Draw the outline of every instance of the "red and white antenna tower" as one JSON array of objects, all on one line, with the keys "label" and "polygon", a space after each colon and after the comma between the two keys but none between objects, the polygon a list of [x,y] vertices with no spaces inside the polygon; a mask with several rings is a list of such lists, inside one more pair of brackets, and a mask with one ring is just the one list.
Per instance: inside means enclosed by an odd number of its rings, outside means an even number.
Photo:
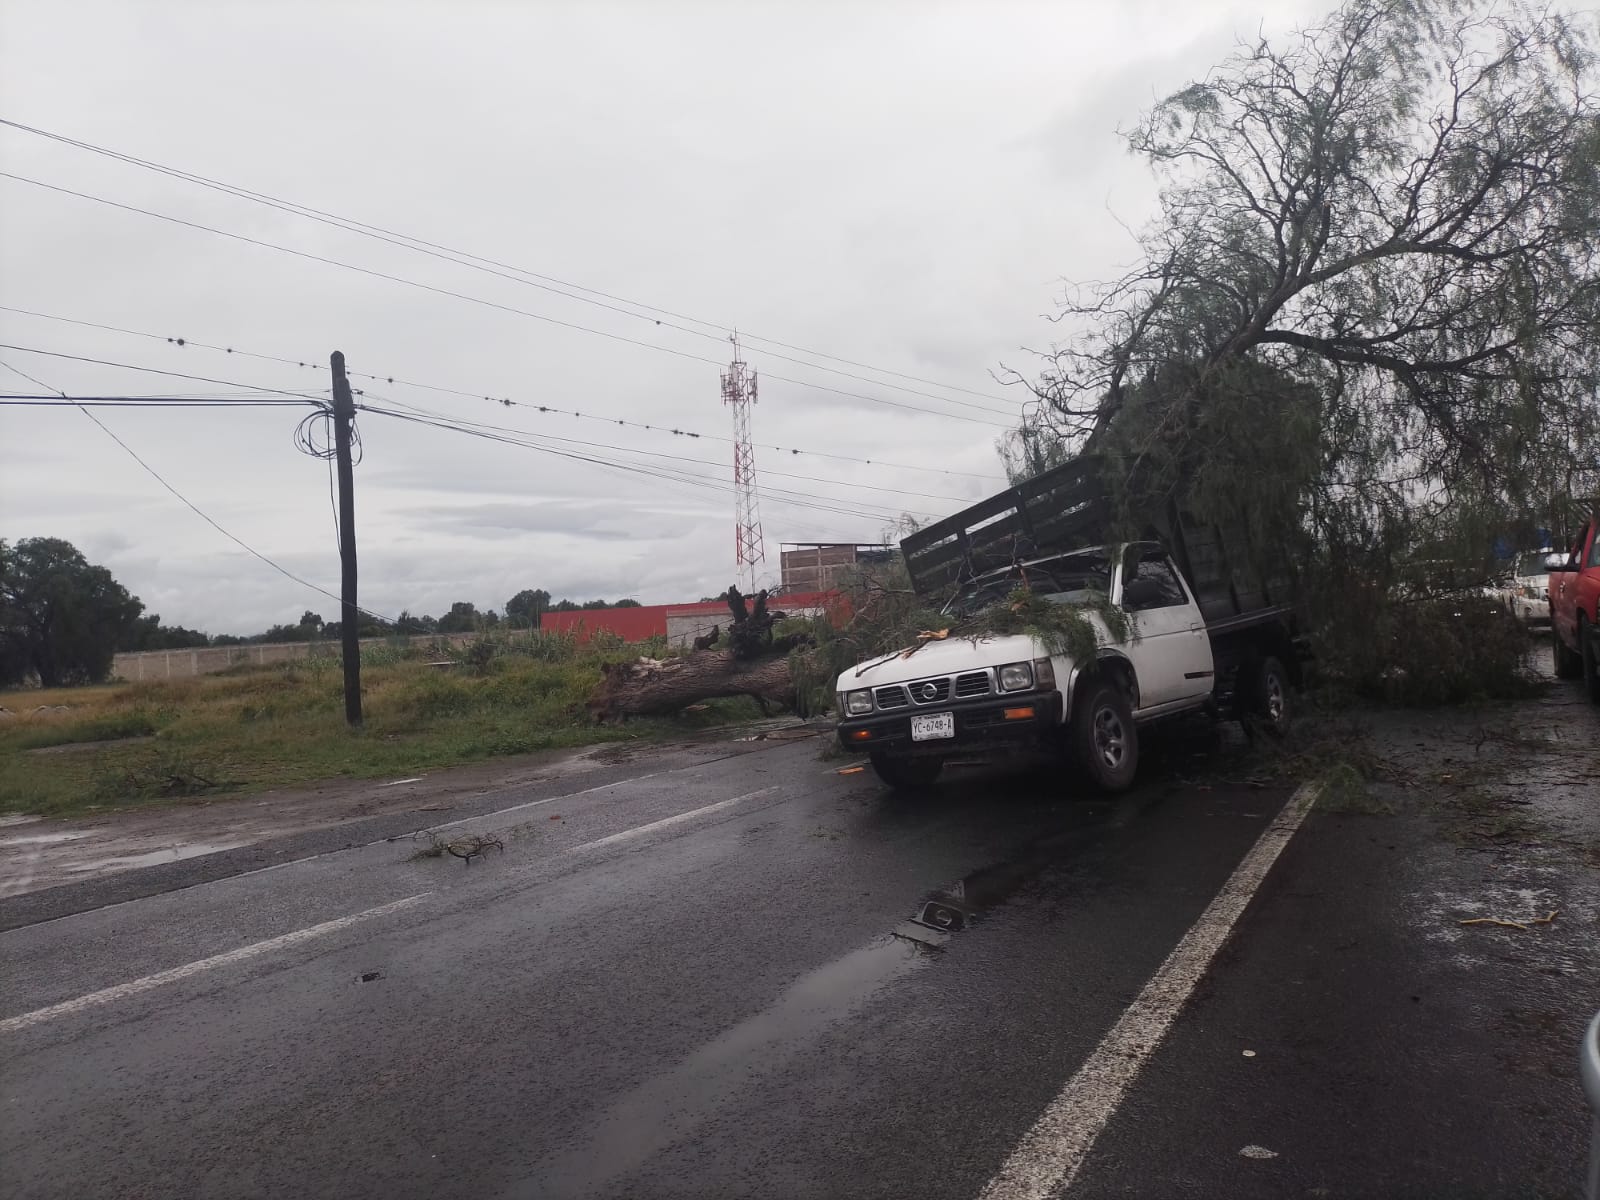
[{"label": "red and white antenna tower", "polygon": [[721,393],[723,402],[732,408],[734,428],[733,461],[736,502],[736,571],[750,592],[756,590],[757,564],[764,562],[764,545],[761,530],[756,486],[753,449],[750,438],[750,407],[757,402],[757,376],[742,359],[736,333],[730,339],[733,345],[733,360],[721,377]]}]

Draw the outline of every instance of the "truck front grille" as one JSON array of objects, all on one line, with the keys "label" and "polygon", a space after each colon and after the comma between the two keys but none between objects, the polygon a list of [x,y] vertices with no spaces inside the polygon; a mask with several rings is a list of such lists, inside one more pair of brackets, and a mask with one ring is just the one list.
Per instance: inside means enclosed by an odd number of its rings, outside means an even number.
[{"label": "truck front grille", "polygon": [[898,685],[879,687],[875,692],[876,706],[881,710],[887,710],[905,707],[909,704],[904,688]]},{"label": "truck front grille", "polygon": [[987,672],[974,672],[960,675],[956,678],[955,693],[958,698],[969,698],[987,695],[990,690],[990,681]]}]

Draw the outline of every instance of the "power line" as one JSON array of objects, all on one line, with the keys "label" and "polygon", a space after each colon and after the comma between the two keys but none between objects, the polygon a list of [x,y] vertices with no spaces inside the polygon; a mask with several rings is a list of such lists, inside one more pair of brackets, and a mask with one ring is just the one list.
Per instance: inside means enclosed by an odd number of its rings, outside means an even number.
[{"label": "power line", "polygon": [[206,377],[125,363],[8,344],[0,344],[0,350],[11,350],[62,359],[214,384],[227,387],[247,389],[253,392],[292,397],[298,397],[300,401],[323,405],[327,403],[322,397],[301,392],[295,392],[226,380],[219,380]]},{"label": "power line", "polygon": [[[234,240],[470,303],[624,343],[719,367],[723,365],[716,359],[594,328],[468,294],[237,233],[1,170],[0,176],[61,194],[69,195]],[[774,374],[768,370],[767,378],[803,387],[909,411],[1009,430],[1017,423],[1013,420],[995,421],[955,412],[944,412],[868,394],[853,392],[817,383]]]},{"label": "power line", "polygon": [[[664,459],[717,468],[725,467],[725,463],[656,451],[617,446],[480,422],[471,421],[426,409],[368,391],[364,393],[379,401],[405,409],[418,414],[475,428],[597,449]],[[823,479],[816,476],[766,469],[765,474],[817,483],[827,483],[854,490],[866,490],[908,496],[920,499],[952,501],[965,504],[969,498],[954,495],[929,493],[857,483],[844,480]]]},{"label": "power line", "polygon": [[242,400],[208,400],[196,397],[151,397],[147,395],[78,395],[67,400],[51,395],[9,395],[0,395],[0,405],[39,408],[81,408],[86,405],[96,408],[303,408],[303,400],[271,400],[267,398],[246,398]]},{"label": "power line", "polygon": [[319,362],[297,360],[239,349],[234,347],[196,342],[191,339],[164,335],[79,319],[66,317],[13,306],[0,305],[1,311],[137,337],[160,341],[182,348],[190,346],[222,352],[229,354],[305,368],[326,370]]},{"label": "power line", "polygon": [[[358,410],[513,446],[517,446],[553,456],[617,471],[719,492],[732,492],[732,487],[719,481],[687,472],[623,462],[553,447],[519,437],[399,410],[382,408],[369,404],[358,404]],[[775,503],[873,520],[894,520],[899,514],[865,505],[850,510],[816,501],[821,498],[770,488],[766,493]]]},{"label": "power line", "polygon": [[[199,376],[101,359],[6,344],[0,344],[0,350],[8,349],[99,365],[153,373],[206,382],[222,383],[228,386],[247,387],[256,386],[232,381],[221,381]],[[324,417],[327,411],[326,402],[319,397],[298,393],[280,393],[284,395],[301,397],[300,399],[279,401],[297,406],[308,402],[317,406],[318,411],[310,416],[297,427],[295,435],[296,447],[316,457],[324,457],[323,451],[314,445],[310,435],[308,422]],[[51,401],[34,398],[23,402],[33,404],[49,404]],[[525,436],[540,437],[519,430],[512,430],[508,432]],[[427,415],[447,422],[453,420],[440,414]],[[814,499],[823,499],[806,493],[787,493]],[[877,515],[891,520],[895,514],[882,512]],[[224,403],[236,405],[248,404],[250,401],[230,401]],[[73,403],[69,397],[56,402],[63,405]],[[870,485],[861,485],[868,490],[893,490],[877,488]],[[653,455],[657,452],[643,451],[630,451],[638,454]],[[928,497],[956,500],[962,499],[958,497]],[[839,480],[841,486],[850,487],[855,486]],[[258,390],[265,393],[272,390],[263,387]],[[705,466],[704,460],[685,460],[701,462]],[[661,455],[661,457],[674,457],[678,456]],[[574,441],[560,438],[554,440]],[[594,443],[581,443],[588,446]],[[599,447],[607,450],[612,447]]]},{"label": "power line", "polygon": [[[734,327],[727,323],[709,321],[630,299],[489,258],[217,180],[0,117],[0,124],[77,148],[354,233],[534,287],[638,319],[664,323],[644,314],[654,313],[714,329],[716,334],[669,324],[673,328],[699,336],[723,340]],[[1003,399],[990,393],[896,371],[756,335],[741,332],[742,339],[765,344],[895,377],[993,400]],[[782,355],[772,356],[821,370],[830,368]],[[899,389],[952,403],[962,402],[909,389]],[[626,310],[588,298],[595,297],[629,306]],[[880,386],[897,387],[878,380],[865,379]],[[571,289],[586,295],[576,295],[560,289]],[[863,379],[845,372],[835,372],[851,378]],[[514,272],[516,277],[503,274],[501,270]]]},{"label": "power line", "polygon": [[[299,576],[251,546],[219,524],[181,493],[86,407],[80,405],[78,410],[95,424],[171,494],[213,528],[253,556],[291,580],[328,598],[339,601],[339,596]],[[39,387],[56,393],[65,401],[72,402],[71,397],[0,359],[0,365]],[[365,615],[394,624],[395,620],[364,609],[358,609]]]},{"label": "power line", "polygon": [[[701,433],[675,426],[664,426],[495,396],[396,377],[351,370],[350,377],[489,402],[506,407],[520,407],[543,414],[552,414],[675,436],[731,443],[732,439],[724,435]],[[181,348],[198,348],[238,355],[314,370],[326,370],[320,363],[199,341],[186,337],[165,335],[9,306],[0,305],[0,310],[43,319],[163,342]],[[757,448],[795,456],[805,455],[854,464],[998,482],[1001,476],[839,454],[827,451],[757,443]]]}]

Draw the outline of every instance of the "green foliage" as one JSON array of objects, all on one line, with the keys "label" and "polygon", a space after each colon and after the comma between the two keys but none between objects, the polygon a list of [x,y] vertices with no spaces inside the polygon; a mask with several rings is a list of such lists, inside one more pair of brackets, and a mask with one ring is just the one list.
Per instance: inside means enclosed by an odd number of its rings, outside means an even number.
[{"label": "green foliage", "polygon": [[117,643],[117,652],[126,652],[201,647],[212,644],[210,638],[205,633],[180,626],[167,626],[162,624],[158,613],[138,617],[127,629]]},{"label": "green foliage", "polygon": [[471,602],[461,601],[452,604],[449,612],[437,621],[437,630],[441,633],[462,633],[474,631],[480,624],[480,615]]},{"label": "green foliage", "polygon": [[[484,663],[471,664],[471,648],[456,665],[437,668],[433,651],[380,645],[365,647],[363,678],[365,726],[353,732],[343,724],[342,683],[336,655],[188,679],[0,696],[0,703],[20,715],[0,721],[0,811],[68,814],[92,808],[178,799],[215,789],[254,790],[334,777],[387,777],[496,756],[615,741],[664,737],[754,717],[754,705],[745,698],[710,703],[704,711],[678,718],[595,725],[585,706],[607,658],[665,651],[665,645],[580,644],[569,635],[521,634],[483,639],[494,648]],[[152,735],[154,740],[40,755],[29,752],[36,747]],[[33,713],[59,705],[70,706],[67,712]]]},{"label": "green foliage", "polygon": [[69,542],[52,538],[32,538],[12,544],[0,541],[0,685],[14,684],[34,676],[44,688],[100,681],[109,675],[116,646],[144,609],[142,603],[114,580],[107,568],[92,565]]},{"label": "green foliage", "polygon": [[1531,640],[1524,624],[1493,599],[1471,591],[1404,601],[1355,586],[1318,604],[1313,636],[1318,654],[1315,677],[1321,688],[1355,698],[1393,704],[1422,706],[1466,703],[1525,695],[1538,686],[1528,667]]},{"label": "green foliage", "polygon": [[15,739],[15,746],[22,750],[151,736],[157,732],[157,716],[141,705],[128,710],[83,720],[41,722],[19,734]]},{"label": "green foliage", "polygon": [[1039,419],[1014,439],[1008,463],[1029,473],[1078,448],[1104,454],[1113,467],[1107,485],[1126,524],[1137,526],[1170,500],[1224,529],[1245,528],[1256,551],[1327,574],[1389,572],[1396,556],[1424,557],[1436,528],[1475,538],[1478,556],[1500,535],[1520,542],[1534,526],[1563,531],[1600,490],[1600,278],[1593,249],[1600,237],[1600,141],[1594,25],[1552,8],[1467,0],[1346,0],[1316,26],[1283,41],[1251,40],[1196,82],[1177,88],[1133,125],[1127,140],[1162,182],[1159,214],[1139,235],[1141,258],[1124,276],[1071,299],[1063,316],[1078,336],[1054,349],[1034,386]]},{"label": "green foliage", "polygon": [[1100,594],[1086,604],[1052,602],[1020,586],[1005,599],[965,619],[955,620],[927,607],[911,589],[903,563],[897,561],[844,575],[839,582],[854,615],[850,621],[837,630],[827,619],[785,622],[777,632],[810,631],[816,645],[791,652],[789,663],[795,686],[797,711],[808,716],[831,709],[838,676],[859,663],[877,657],[914,652],[929,640],[925,635],[945,632],[948,637],[971,638],[1024,634],[1038,640],[1050,655],[1067,655],[1080,662],[1092,663],[1104,638],[1091,617],[1099,617],[1111,642],[1124,642],[1137,635],[1135,621]]},{"label": "green foliage", "polygon": [[992,606],[952,629],[952,636],[1027,635],[1041,643],[1049,654],[1069,657],[1076,663],[1086,664],[1094,662],[1099,646],[1103,644],[1100,629],[1089,619],[1091,613],[1104,623],[1111,643],[1121,643],[1129,638],[1132,626],[1129,616],[1110,603],[1109,598],[1098,593],[1091,603],[1073,604],[1050,601],[1025,588],[1018,588],[1003,602]]}]

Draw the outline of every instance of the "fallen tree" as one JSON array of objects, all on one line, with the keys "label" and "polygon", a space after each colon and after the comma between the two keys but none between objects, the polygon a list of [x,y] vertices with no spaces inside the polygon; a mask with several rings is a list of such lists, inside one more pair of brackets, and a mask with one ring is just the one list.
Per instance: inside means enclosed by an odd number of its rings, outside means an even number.
[{"label": "fallen tree", "polygon": [[671,714],[697,702],[717,697],[750,696],[767,713],[770,705],[795,706],[797,686],[790,659],[793,652],[816,641],[808,630],[777,637],[775,627],[787,614],[767,609],[767,591],[758,592],[751,605],[735,586],[725,594],[733,621],[725,632],[717,626],[718,638],[695,638],[696,649],[684,656],[661,659],[645,658],[604,666],[604,676],[587,703],[595,720],[625,719],[630,716]]},{"label": "fallen tree", "polygon": [[599,720],[674,713],[700,701],[718,697],[749,696],[765,709],[770,705],[790,706],[796,690],[787,655],[771,655],[753,660],[739,660],[732,651],[710,649],[668,659],[645,659],[605,666],[604,677],[587,704],[592,715]]}]

